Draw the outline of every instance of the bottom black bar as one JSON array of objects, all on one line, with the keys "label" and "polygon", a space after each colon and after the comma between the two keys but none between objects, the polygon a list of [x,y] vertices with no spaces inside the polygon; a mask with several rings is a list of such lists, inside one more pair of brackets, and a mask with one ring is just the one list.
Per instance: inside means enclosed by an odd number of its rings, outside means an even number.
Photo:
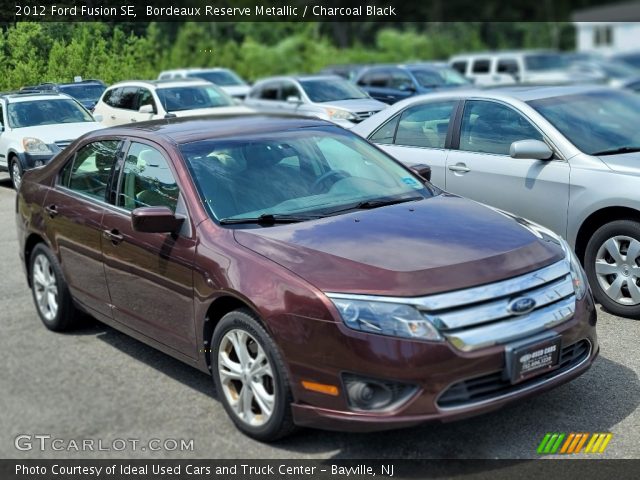
[{"label": "bottom black bar", "polygon": [[507,460],[329,460],[30,460],[0,460],[0,479],[5,480],[84,480],[88,479],[125,480],[180,479],[198,480],[211,479],[259,480],[340,479],[360,480],[376,478],[403,479],[439,479],[452,478],[505,480],[520,479],[581,479],[615,480],[638,479],[640,460],[585,460],[581,459]]}]

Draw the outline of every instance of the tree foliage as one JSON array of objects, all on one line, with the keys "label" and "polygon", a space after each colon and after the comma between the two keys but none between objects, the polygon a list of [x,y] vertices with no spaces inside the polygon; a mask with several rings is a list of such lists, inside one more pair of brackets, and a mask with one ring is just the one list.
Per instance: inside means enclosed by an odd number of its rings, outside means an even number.
[{"label": "tree foliage", "polygon": [[267,75],[314,72],[330,64],[350,63],[397,62],[444,59],[455,53],[492,48],[532,48],[545,47],[566,48],[572,45],[572,28],[566,23],[427,23],[377,24],[373,22],[346,24],[299,22],[295,23],[196,23],[105,24],[100,22],[48,23],[20,22],[0,30],[0,67],[4,73],[0,78],[0,89],[9,90],[46,81],[57,82],[71,81],[75,76],[101,79],[108,83],[129,79],[153,79],[161,71],[169,68],[222,66],[231,68],[250,81]]}]

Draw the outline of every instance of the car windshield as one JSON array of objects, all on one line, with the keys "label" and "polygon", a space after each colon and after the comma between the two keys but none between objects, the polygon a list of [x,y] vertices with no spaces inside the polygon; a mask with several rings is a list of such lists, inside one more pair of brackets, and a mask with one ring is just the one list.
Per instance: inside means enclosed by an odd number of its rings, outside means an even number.
[{"label": "car windshield", "polygon": [[566,57],[560,54],[549,53],[547,54],[539,54],[525,55],[524,60],[527,70],[532,71],[538,71],[559,70],[567,68],[570,63],[569,58]]},{"label": "car windshield", "polygon": [[413,74],[420,86],[429,88],[430,87],[453,85],[463,85],[471,83],[458,72],[452,69],[446,68],[440,69],[415,69],[410,71]]},{"label": "car windshield", "polygon": [[178,87],[158,88],[156,92],[161,103],[167,112],[171,112],[209,108],[224,107],[233,105],[234,103],[230,96],[213,85],[198,85],[194,86],[184,86]]},{"label": "car windshield", "polygon": [[206,80],[220,86],[232,86],[245,85],[245,82],[238,76],[234,72],[226,70],[217,70],[213,71],[201,71],[188,73],[187,76],[191,78],[198,78]]},{"label": "car windshield", "polygon": [[640,131],[638,127],[640,120],[640,97],[631,93],[611,90],[589,92],[541,99],[527,102],[546,118],[578,148],[585,153],[592,155],[627,149],[640,148]]},{"label": "car windshield", "polygon": [[419,179],[389,157],[356,135],[333,126],[327,126],[232,138],[207,140],[184,144],[180,148],[203,201],[213,218],[229,223],[262,217],[293,216],[297,218],[330,215],[358,208],[369,208],[386,203],[421,200],[433,194]]},{"label": "car windshield", "polygon": [[300,84],[307,95],[312,102],[327,102],[344,100],[368,98],[368,95],[356,86],[346,80],[339,78],[333,79],[300,80]]},{"label": "car windshield", "polygon": [[79,84],[77,85],[64,85],[59,87],[60,91],[73,97],[82,102],[95,102],[100,98],[105,89],[104,86],[97,84]]},{"label": "car windshield", "polygon": [[90,114],[74,100],[61,98],[59,99],[24,101],[9,103],[7,111],[10,128],[20,128],[44,125],[89,122],[94,121]]}]

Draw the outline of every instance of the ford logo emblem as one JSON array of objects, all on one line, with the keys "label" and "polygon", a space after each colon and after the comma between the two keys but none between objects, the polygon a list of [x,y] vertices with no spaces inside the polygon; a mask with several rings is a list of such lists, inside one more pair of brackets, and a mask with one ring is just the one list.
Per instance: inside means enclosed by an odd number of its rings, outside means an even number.
[{"label": "ford logo emblem", "polygon": [[536,302],[533,298],[529,297],[521,297],[513,300],[508,304],[507,310],[511,313],[515,315],[522,315],[530,312],[536,307]]}]

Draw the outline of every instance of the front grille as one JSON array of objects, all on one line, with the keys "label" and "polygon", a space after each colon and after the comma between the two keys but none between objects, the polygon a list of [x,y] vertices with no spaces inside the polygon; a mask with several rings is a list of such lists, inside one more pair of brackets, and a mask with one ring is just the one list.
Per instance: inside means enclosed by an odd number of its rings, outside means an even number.
[{"label": "front grille", "polygon": [[[572,318],[575,312],[575,294],[572,279],[567,261],[563,260],[544,268],[518,277],[487,285],[441,294],[422,297],[416,306],[453,346],[464,351],[470,351],[495,345],[503,344],[547,330]],[[517,300],[524,300],[533,306],[528,311],[518,312],[514,306]]]},{"label": "front grille", "polygon": [[437,404],[439,408],[457,408],[511,394],[516,393],[538,383],[546,381],[571,369],[585,360],[590,355],[590,341],[582,340],[569,346],[562,348],[558,365],[555,369],[544,374],[514,385],[506,378],[503,370],[498,371],[462,381],[450,386],[438,399]]},{"label": "front grille", "polygon": [[63,149],[70,145],[71,144],[73,140],[56,140],[54,143],[61,149]]},{"label": "front grille", "polygon": [[376,111],[369,111],[365,112],[358,112],[354,114],[358,117],[358,121],[361,121],[367,118],[368,118],[378,112]]}]

